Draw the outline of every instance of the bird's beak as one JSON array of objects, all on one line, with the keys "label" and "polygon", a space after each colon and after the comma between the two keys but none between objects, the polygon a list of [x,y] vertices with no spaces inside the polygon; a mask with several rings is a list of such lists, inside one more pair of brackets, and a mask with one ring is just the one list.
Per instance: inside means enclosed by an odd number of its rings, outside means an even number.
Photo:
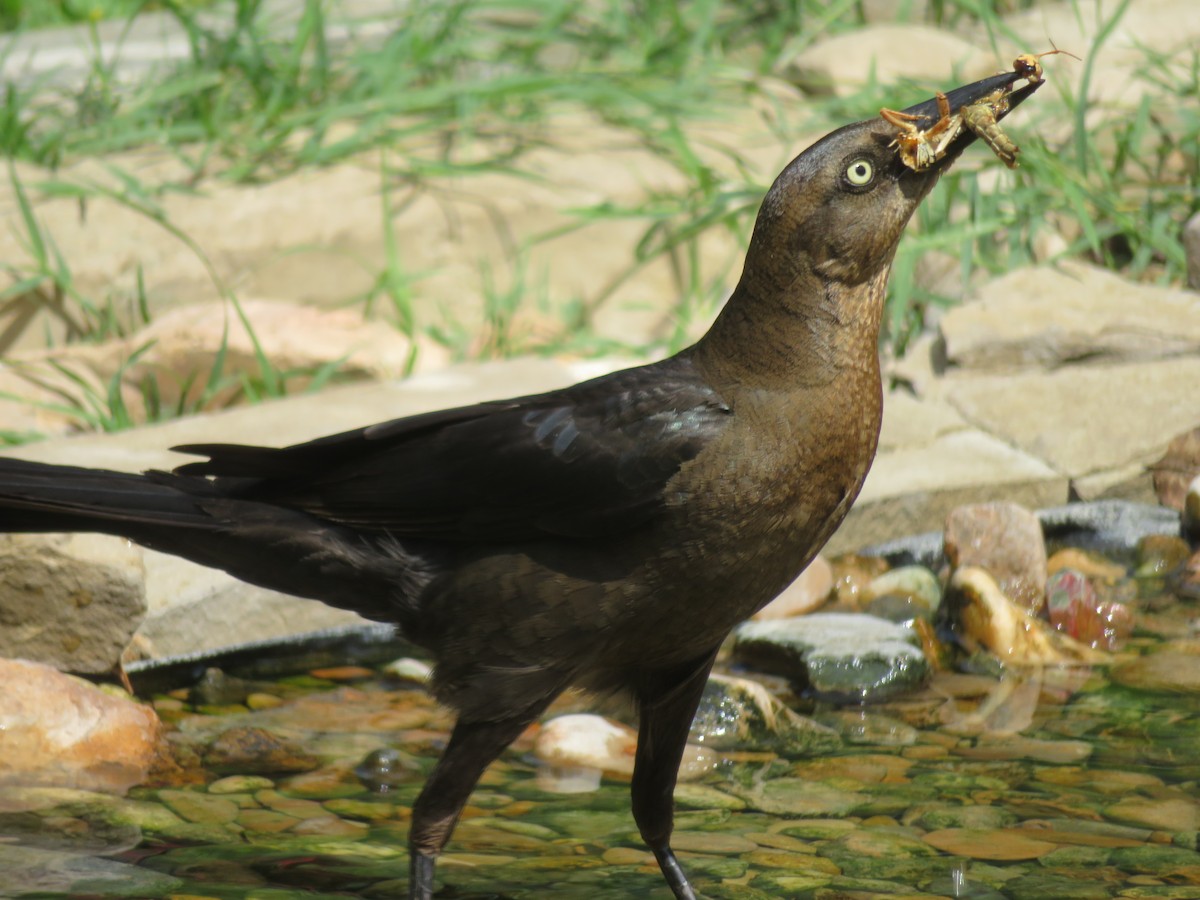
[{"label": "bird's beak", "polygon": [[[964,108],[1002,91],[1006,92],[1006,107],[997,111],[996,118],[998,122],[1042,86],[1046,81],[1032,82],[1014,91],[1011,86],[1024,78],[1016,72],[1008,72],[959,87],[946,93],[952,116]],[[964,128],[959,136],[950,144],[945,153],[928,171],[941,171],[948,167],[977,137],[971,130]],[[902,110],[904,114],[925,117],[930,125],[937,122],[940,117],[937,98],[932,98]]]}]

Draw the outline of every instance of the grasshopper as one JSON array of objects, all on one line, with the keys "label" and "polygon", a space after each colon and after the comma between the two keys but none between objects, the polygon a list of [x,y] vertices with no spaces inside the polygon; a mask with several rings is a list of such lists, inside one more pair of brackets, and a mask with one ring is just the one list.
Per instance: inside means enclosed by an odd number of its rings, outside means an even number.
[{"label": "grasshopper", "polygon": [[1028,53],[1019,55],[1013,62],[1013,71],[1025,78],[1031,85],[1041,82],[1044,75],[1040,60],[1043,56],[1058,54],[1065,54],[1078,61],[1080,58],[1067,51],[1059,49],[1052,44],[1053,49],[1039,54]]},{"label": "grasshopper", "polygon": [[960,109],[958,114],[964,127],[975,133],[1009,168],[1016,168],[1019,148],[1000,128],[998,117],[1009,109],[1008,89],[1001,89],[978,101]]},{"label": "grasshopper", "polygon": [[927,130],[920,130],[915,123],[920,120],[929,120],[927,116],[913,115],[885,108],[879,113],[887,122],[901,129],[892,143],[898,150],[901,160],[906,166],[915,171],[926,169],[942,158],[953,141],[962,131],[964,124],[960,115],[951,115],[949,101],[944,93],[936,92],[939,119]]}]

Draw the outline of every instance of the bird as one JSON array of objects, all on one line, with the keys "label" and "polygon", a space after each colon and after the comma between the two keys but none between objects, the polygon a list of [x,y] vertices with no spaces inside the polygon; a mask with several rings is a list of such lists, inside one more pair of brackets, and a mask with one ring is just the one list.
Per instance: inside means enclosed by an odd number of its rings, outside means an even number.
[{"label": "bird", "polygon": [[[778,176],[761,203],[739,281],[711,327],[697,342],[671,357],[545,393],[415,415],[280,448],[211,443],[174,448],[203,458],[172,470],[137,474],[0,459],[0,532],[104,532],[224,570],[243,580],[393,623],[436,661],[430,689],[457,714],[449,741],[412,807],[409,900],[432,899],[436,862],[482,772],[569,687],[632,697],[640,717],[630,798],[633,818],[676,900],[697,897],[671,846],[675,783],[689,728],[718,649],[733,628],[776,596],[807,566],[843,519],[864,483],[878,443],[883,405],[878,343],[886,283],[901,234],[924,197],[975,136],[964,128],[933,163],[913,171],[896,152],[896,125],[879,118],[842,126],[803,151]],[[1005,88],[1013,109],[1040,85],[1010,90],[1020,75],[1007,72],[949,92],[950,113]],[[932,121],[939,114],[932,98],[904,111]]]}]

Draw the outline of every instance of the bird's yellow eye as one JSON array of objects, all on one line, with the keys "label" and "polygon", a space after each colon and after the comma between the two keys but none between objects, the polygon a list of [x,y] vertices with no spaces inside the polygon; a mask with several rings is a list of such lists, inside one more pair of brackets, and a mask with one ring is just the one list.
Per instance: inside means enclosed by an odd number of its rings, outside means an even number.
[{"label": "bird's yellow eye", "polygon": [[850,163],[845,172],[845,177],[850,184],[859,187],[865,186],[873,180],[874,174],[874,168],[871,162],[865,159],[856,159]]}]

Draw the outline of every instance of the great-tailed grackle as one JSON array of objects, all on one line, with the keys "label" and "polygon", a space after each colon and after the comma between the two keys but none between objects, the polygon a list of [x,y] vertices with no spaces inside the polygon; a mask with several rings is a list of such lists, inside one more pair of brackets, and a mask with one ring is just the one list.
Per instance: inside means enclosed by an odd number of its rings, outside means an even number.
[{"label": "great-tailed grackle", "polygon": [[[222,569],[248,581],[393,622],[437,659],[432,689],[459,714],[449,743],[415,804],[412,817],[410,898],[431,898],[435,861],[482,771],[568,686],[632,693],[640,712],[640,729],[632,787],[633,815],[677,899],[695,896],[670,847],[673,789],[689,726],[718,647],[734,625],[771,600],[809,562],[840,522],[858,493],[875,453],[882,413],[877,341],[886,280],[901,232],[940,174],[975,136],[964,129],[936,162],[916,172],[902,164],[893,145],[896,127],[877,118],[840,128],[801,153],[779,176],[762,202],[740,282],[707,335],[674,357],[545,394],[420,415],[280,449],[214,444],[178,448],[210,459],[142,475],[0,460],[0,529],[10,531],[102,531]],[[959,88],[948,96],[954,111],[1019,79],[1011,73]],[[905,112],[935,118],[932,99]],[[1039,85],[1032,84],[1011,93],[1013,108]]]}]

